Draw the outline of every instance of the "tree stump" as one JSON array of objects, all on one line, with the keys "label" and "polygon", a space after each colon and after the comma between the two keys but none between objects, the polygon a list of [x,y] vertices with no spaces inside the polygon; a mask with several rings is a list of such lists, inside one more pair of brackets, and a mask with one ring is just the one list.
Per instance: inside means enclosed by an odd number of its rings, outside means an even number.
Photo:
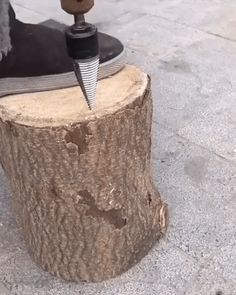
[{"label": "tree stump", "polygon": [[114,277],[129,269],[143,258],[159,238],[165,233],[167,225],[167,206],[162,201],[152,182],[150,163],[151,147],[152,104],[149,77],[134,66],[129,66],[113,77],[99,82],[96,111],[89,111],[79,87],[45,92],[24,94],[5,97],[0,100],[0,161],[10,182],[14,197],[14,208],[23,231],[27,247],[34,260],[45,270],[66,280],[100,281]]}]

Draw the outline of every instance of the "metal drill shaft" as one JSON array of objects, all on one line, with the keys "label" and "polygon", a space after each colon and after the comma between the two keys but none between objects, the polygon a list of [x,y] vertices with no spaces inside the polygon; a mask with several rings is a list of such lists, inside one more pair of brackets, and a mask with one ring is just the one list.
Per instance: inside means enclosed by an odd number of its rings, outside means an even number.
[{"label": "metal drill shaft", "polygon": [[75,26],[78,27],[79,27],[85,24],[85,16],[82,14],[78,14],[74,15]]}]

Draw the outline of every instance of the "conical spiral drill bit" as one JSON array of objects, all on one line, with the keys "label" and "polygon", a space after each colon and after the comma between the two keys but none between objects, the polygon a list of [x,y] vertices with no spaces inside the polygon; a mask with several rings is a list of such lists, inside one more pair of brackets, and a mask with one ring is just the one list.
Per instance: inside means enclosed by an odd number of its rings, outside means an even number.
[{"label": "conical spiral drill bit", "polygon": [[66,36],[67,44],[69,55],[73,60],[74,69],[77,79],[82,90],[88,105],[90,109],[95,108],[96,104],[96,93],[98,77],[99,69],[99,54],[98,39],[97,28],[93,25],[86,23],[83,15],[75,15],[75,24],[66,31]]},{"label": "conical spiral drill bit", "polygon": [[88,105],[90,109],[94,109],[96,106],[96,94],[97,84],[99,69],[99,59],[97,56],[97,58],[89,60],[83,61],[75,60],[73,64],[74,64],[74,69],[76,76],[84,95]]}]

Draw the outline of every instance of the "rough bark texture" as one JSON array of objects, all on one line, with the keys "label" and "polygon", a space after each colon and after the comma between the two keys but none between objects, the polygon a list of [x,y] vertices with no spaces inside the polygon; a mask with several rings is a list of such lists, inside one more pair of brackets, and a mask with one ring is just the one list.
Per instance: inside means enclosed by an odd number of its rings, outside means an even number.
[{"label": "rough bark texture", "polygon": [[132,101],[128,100],[121,108],[114,112],[106,112],[101,116],[76,122],[70,125],[40,127],[21,124],[17,122],[6,120],[6,113],[0,104],[0,154],[0,161],[9,179],[14,195],[14,204],[18,218],[22,227],[27,246],[35,261],[46,270],[66,280],[72,280],[99,281],[116,276],[127,270],[139,261],[165,232],[166,224],[167,210],[152,182],[150,164],[151,141],[152,103],[150,88],[148,81],[141,96],[134,97]]}]

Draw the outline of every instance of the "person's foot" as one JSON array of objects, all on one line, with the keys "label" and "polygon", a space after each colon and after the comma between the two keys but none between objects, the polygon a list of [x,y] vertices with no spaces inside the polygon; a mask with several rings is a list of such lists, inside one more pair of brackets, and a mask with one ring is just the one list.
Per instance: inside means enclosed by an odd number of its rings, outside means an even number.
[{"label": "person's foot", "polygon": [[[72,61],[68,57],[64,35],[61,31],[40,25],[26,24],[16,20],[12,7],[9,8],[10,19],[12,50],[0,62],[0,97],[6,95],[27,92],[49,90],[79,85],[73,71]],[[99,32],[100,60],[100,70],[99,79],[105,78],[114,74],[123,68],[125,64],[125,60],[124,47],[120,41],[113,37]]]}]

